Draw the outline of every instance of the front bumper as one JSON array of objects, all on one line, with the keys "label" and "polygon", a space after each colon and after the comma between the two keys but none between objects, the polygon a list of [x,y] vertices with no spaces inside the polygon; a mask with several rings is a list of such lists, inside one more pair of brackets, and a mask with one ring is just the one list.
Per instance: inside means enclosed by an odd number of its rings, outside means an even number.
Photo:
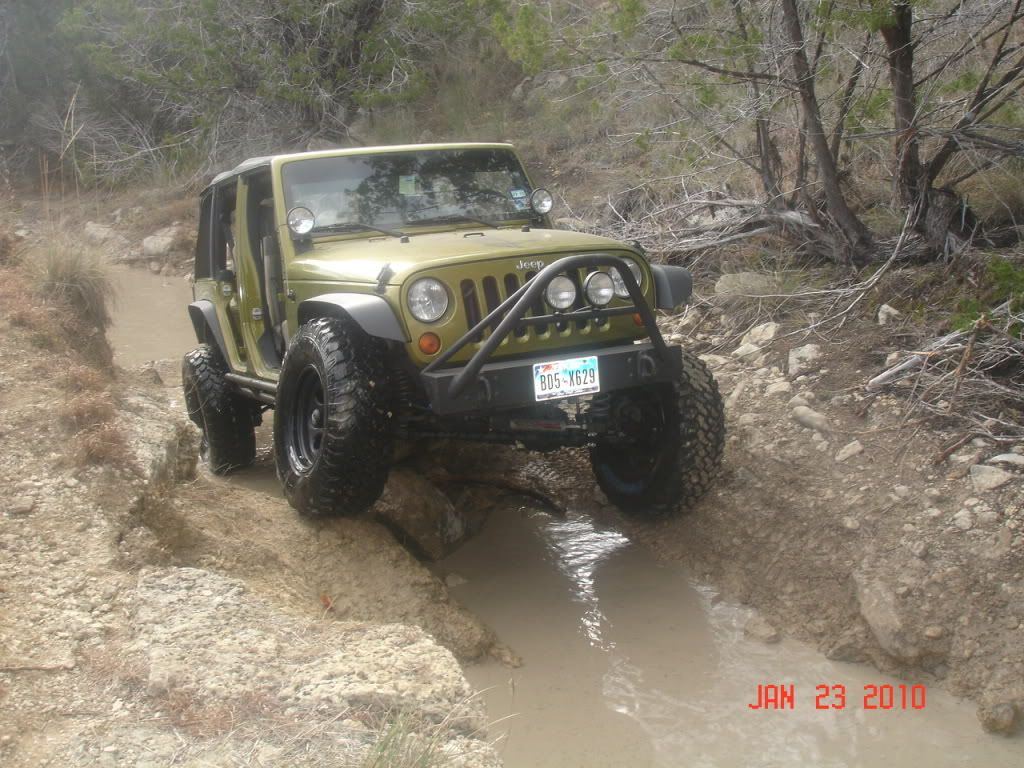
[{"label": "front bumper", "polygon": [[[533,364],[552,361],[551,355],[523,360],[489,363],[482,366],[471,384],[461,392],[453,393],[453,383],[464,369],[456,368],[422,374],[422,380],[433,411],[439,415],[447,415],[523,407],[535,404]],[[666,347],[667,356],[660,356],[652,343],[645,342],[563,354],[565,358],[575,355],[592,355],[597,356],[601,394],[644,384],[673,381],[677,377],[681,362],[681,350],[678,346]]]}]

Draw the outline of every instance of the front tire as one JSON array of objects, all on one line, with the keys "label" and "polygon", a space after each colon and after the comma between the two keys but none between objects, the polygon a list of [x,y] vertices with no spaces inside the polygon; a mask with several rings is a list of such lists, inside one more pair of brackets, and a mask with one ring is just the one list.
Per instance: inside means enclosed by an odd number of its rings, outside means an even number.
[{"label": "front tire", "polygon": [[393,453],[392,417],[387,406],[384,363],[379,345],[351,322],[333,318],[320,318],[303,325],[290,344],[281,369],[276,398],[274,429],[275,463],[287,499],[301,514],[318,517],[358,515],[372,506],[380,496],[386,482]]},{"label": "front tire", "polygon": [[720,468],[724,446],[725,426],[723,402],[712,374],[698,357],[683,350],[680,378],[675,382],[631,389],[613,395],[610,405],[612,429],[627,436],[628,442],[601,442],[590,451],[592,468],[599,486],[612,503],[631,516],[650,518],[664,518],[689,510],[710,488]]},{"label": "front tire", "polygon": [[204,344],[184,356],[182,370],[183,389],[189,417],[202,431],[200,454],[213,473],[220,475],[252,464],[256,454],[255,429],[257,406],[236,393],[225,378],[228,368],[219,350]]}]

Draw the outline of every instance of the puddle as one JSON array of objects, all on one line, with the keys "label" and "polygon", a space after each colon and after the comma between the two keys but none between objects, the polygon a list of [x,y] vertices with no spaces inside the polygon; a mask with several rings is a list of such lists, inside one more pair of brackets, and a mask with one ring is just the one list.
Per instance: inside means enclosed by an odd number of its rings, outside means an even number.
[{"label": "puddle", "polygon": [[[712,601],[713,591],[695,586],[682,568],[658,562],[618,532],[574,513],[562,521],[531,510],[510,510],[492,516],[482,534],[444,562],[444,569],[467,580],[450,590],[458,600],[496,630],[500,637],[523,657],[524,667],[512,670],[492,662],[466,667],[467,678],[484,695],[505,766],[670,767],[808,765],[836,768],[870,765],[949,765],[1020,766],[1024,763],[1024,740],[988,736],[980,730],[972,706],[929,686],[924,710],[864,710],[864,685],[893,685],[898,706],[900,683],[865,666],[829,662],[808,646],[790,641],[771,646],[744,639],[742,628],[748,614],[740,607]],[[792,710],[749,710],[759,684],[793,685],[795,694]],[[845,685],[847,706],[840,711],[815,709],[815,685]]]},{"label": "puddle", "polygon": [[122,266],[111,266],[109,270],[117,291],[113,315],[113,324],[107,333],[119,365],[130,368],[153,360],[179,358],[197,345],[187,308],[192,299],[191,285],[181,277],[166,277],[155,275],[147,270]]}]

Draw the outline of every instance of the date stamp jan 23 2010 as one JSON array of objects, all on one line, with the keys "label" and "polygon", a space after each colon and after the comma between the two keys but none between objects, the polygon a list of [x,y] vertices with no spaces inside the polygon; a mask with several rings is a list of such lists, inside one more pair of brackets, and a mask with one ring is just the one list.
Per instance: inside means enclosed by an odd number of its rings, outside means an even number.
[{"label": "date stamp jan 23 2010", "polygon": [[[867,710],[923,710],[926,705],[926,689],[924,685],[884,684],[865,684],[860,691],[850,690],[843,684],[818,684],[814,692],[814,708],[820,710],[842,710],[852,706]],[[796,686],[792,684],[758,684],[755,694],[755,700],[746,705],[750,710],[788,710],[796,708]]]}]

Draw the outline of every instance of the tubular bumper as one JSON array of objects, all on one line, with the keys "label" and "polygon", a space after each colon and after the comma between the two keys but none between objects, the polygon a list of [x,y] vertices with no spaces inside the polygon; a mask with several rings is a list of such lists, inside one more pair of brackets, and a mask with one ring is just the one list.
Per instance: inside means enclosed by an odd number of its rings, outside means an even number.
[{"label": "tubular bumper", "polygon": [[[493,353],[516,326],[606,317],[624,314],[638,314],[650,338],[650,343],[595,349],[591,354],[598,355],[603,392],[652,381],[668,380],[677,373],[680,363],[679,349],[668,347],[661,335],[654,315],[632,273],[622,259],[602,254],[584,254],[562,258],[547,266],[479,322],[421,372],[421,377],[434,411],[443,414],[489,407],[511,407],[533,403],[532,366],[534,362],[550,361],[558,352],[538,360],[488,363]],[[543,293],[552,279],[567,270],[582,267],[616,267],[627,289],[633,306],[610,308],[585,307],[574,311],[527,318],[526,314]],[[498,324],[463,368],[443,369],[445,363],[494,323]]]}]

